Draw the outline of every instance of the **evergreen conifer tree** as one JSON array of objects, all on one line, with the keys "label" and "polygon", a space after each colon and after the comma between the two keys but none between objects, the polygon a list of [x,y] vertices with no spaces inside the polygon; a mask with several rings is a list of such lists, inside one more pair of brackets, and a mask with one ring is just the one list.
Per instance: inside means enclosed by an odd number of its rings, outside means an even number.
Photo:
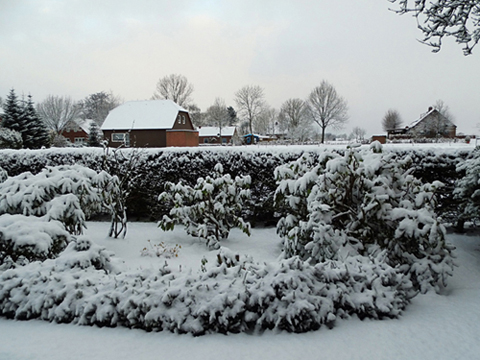
[{"label": "evergreen conifer tree", "polygon": [[21,133],[23,128],[23,121],[22,110],[19,104],[17,97],[13,88],[12,88],[9,93],[5,102],[3,106],[5,115],[2,118],[2,126],[5,128],[16,131]]},{"label": "evergreen conifer tree", "polygon": [[50,142],[50,138],[46,126],[43,122],[39,117],[34,107],[31,95],[28,95],[28,99],[23,109],[23,119],[24,129],[20,132],[22,132],[23,144],[24,148],[38,149],[44,146],[48,147]]},{"label": "evergreen conifer tree", "polygon": [[88,146],[95,147],[100,147],[101,145],[100,140],[101,142],[99,128],[96,122],[92,121],[89,127]]}]

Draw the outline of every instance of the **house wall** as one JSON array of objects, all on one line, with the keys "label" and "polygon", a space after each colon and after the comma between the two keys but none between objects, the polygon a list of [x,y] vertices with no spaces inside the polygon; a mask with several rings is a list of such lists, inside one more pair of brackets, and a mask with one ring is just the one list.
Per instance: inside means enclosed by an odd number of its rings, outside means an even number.
[{"label": "house wall", "polygon": [[223,143],[230,144],[232,139],[232,136],[222,136],[222,141],[220,141],[220,138],[215,136],[199,136],[199,143],[202,144],[219,144]]},{"label": "house wall", "polygon": [[62,133],[62,134],[65,138],[69,140],[72,144],[81,143],[83,142],[82,141],[77,139],[84,139],[83,143],[86,143],[88,140],[88,135],[85,131],[81,130],[76,131],[72,130],[67,130]]},{"label": "house wall", "polygon": [[184,147],[193,147],[199,145],[199,140],[198,131],[190,130],[192,131],[182,131],[170,130],[166,132],[166,146],[169,147],[175,146]]},{"label": "house wall", "polygon": [[438,136],[442,137],[453,138],[456,136],[456,126],[450,122],[447,118],[437,112],[433,112],[433,113],[427,116],[420,122],[405,133],[408,135],[413,136],[430,138],[434,138]]},{"label": "house wall", "polygon": [[372,142],[377,141],[378,141],[382,144],[386,144],[387,136],[385,135],[373,135],[371,139]]},{"label": "house wall", "polygon": [[[198,146],[198,132],[193,130],[170,130],[160,129],[158,130],[136,130],[126,131],[118,130],[114,131],[110,130],[104,130],[104,138],[109,141],[109,146],[115,148],[122,146],[133,147],[156,147],[179,146]],[[112,141],[112,133],[119,134],[127,133],[128,139],[126,144],[122,141]]]},{"label": "house wall", "polygon": [[189,115],[189,113],[180,111],[178,114],[172,129],[178,130],[182,129],[189,130],[194,130],[194,127]]},{"label": "house wall", "polygon": [[[108,142],[110,147],[116,148],[124,145],[128,147],[166,147],[166,129],[156,129],[154,130],[104,130],[104,137]],[[115,134],[127,134],[128,138],[126,144],[122,141],[113,141],[112,135]]]}]

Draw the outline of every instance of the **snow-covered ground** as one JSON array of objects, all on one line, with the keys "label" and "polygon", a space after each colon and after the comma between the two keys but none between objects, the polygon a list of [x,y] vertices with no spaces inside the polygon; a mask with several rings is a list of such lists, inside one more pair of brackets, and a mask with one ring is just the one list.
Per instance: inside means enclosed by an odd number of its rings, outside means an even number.
[{"label": "snow-covered ground", "polygon": [[[102,328],[49,323],[41,321],[13,321],[0,318],[0,360],[67,359],[117,360],[126,359],[232,359],[276,359],[337,359],[480,359],[480,235],[449,235],[448,239],[456,245],[458,266],[442,296],[432,293],[417,296],[398,320],[338,320],[333,330],[323,327],[319,331],[302,334],[266,331],[262,334],[209,335],[198,337],[171,334],[166,332],[154,333],[123,328]],[[106,239],[109,224],[90,222],[87,233],[92,239],[114,251],[118,259],[123,259],[123,267],[132,269],[163,266],[166,260],[173,271],[200,270],[202,257],[213,263],[216,253],[207,251],[204,243],[188,236],[179,227],[173,232],[164,233],[152,223],[130,223],[127,238],[123,240]],[[252,236],[248,237],[239,231],[234,231],[222,245],[241,254],[251,254],[257,262],[274,260],[280,255],[280,241],[273,228],[265,229],[253,229]],[[178,258],[170,259],[140,256],[142,249],[163,241],[167,247],[181,246]]]}]

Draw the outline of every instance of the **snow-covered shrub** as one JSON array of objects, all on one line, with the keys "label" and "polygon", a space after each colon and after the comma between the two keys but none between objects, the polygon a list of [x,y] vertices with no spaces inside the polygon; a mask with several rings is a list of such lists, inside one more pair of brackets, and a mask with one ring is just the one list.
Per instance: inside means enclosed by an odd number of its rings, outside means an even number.
[{"label": "snow-covered shrub", "polygon": [[480,150],[476,149],[473,153],[471,158],[457,165],[457,172],[464,175],[457,179],[454,192],[455,198],[459,201],[458,208],[457,229],[462,230],[466,221],[474,221],[480,219]]},{"label": "snow-covered shrub", "polygon": [[76,268],[82,269],[93,268],[97,270],[102,270],[108,273],[116,273],[120,271],[112,260],[114,254],[103,247],[94,243],[87,237],[82,235],[72,240],[61,254],[54,261],[56,271],[65,271],[69,269]]},{"label": "snow-covered shrub", "polygon": [[7,129],[9,128],[0,127],[0,149],[21,149],[23,146],[23,142],[21,133],[15,130]]},{"label": "snow-covered shrub", "polygon": [[59,254],[65,247],[70,239],[70,235],[65,229],[63,225],[57,221],[48,221],[43,217],[4,214],[0,216],[0,264],[2,268],[11,267],[15,263],[27,262],[39,260],[43,261],[48,258],[53,258]]},{"label": "snow-covered shrub", "polygon": [[98,173],[95,171],[79,165],[48,167],[35,175],[29,172],[9,178],[0,184],[0,214],[22,214],[28,216],[45,217],[45,220],[56,220],[61,222],[71,234],[81,234],[85,225],[85,218],[94,214],[108,211],[110,207],[115,205],[116,195],[119,191],[117,178],[110,175],[103,171]]},{"label": "snow-covered shrub", "polygon": [[165,201],[172,205],[169,215],[165,215],[158,225],[164,230],[173,230],[175,224],[184,224],[187,234],[205,239],[209,248],[219,248],[219,241],[228,237],[231,228],[240,228],[245,234],[250,235],[250,224],[240,216],[244,202],[250,197],[249,185],[251,181],[249,176],[232,178],[229,174],[223,174],[223,168],[222,164],[216,164],[212,176],[197,179],[197,184],[193,187],[179,183],[175,184],[170,182],[165,184],[165,191],[159,197],[159,201]]},{"label": "snow-covered shrub", "polygon": [[443,185],[439,182],[423,184],[412,175],[411,157],[399,158],[393,153],[383,153],[379,144],[373,144],[368,151],[349,149],[343,156],[332,153],[323,155],[315,165],[307,155],[293,163],[277,168],[276,177],[279,183],[276,195],[277,203],[282,206],[284,215],[278,223],[277,232],[284,240],[284,253],[286,257],[297,255],[304,259],[320,262],[327,260],[344,260],[353,255],[374,255],[386,249],[386,260],[390,266],[397,266],[410,276],[416,288],[424,292],[431,288],[438,290],[439,286],[446,285],[446,278],[453,272],[452,247],[445,242],[445,229],[435,214],[435,191]]},{"label": "snow-covered shrub", "polygon": [[332,327],[337,319],[356,314],[362,318],[398,317],[409,301],[412,293],[412,283],[398,268],[389,267],[381,258],[351,257],[344,261],[328,261],[313,265],[294,257],[273,263],[261,264],[226,253],[218,254],[221,259],[231,259],[196,273],[184,272],[173,274],[166,269],[153,269],[124,273],[116,273],[108,270],[111,261],[106,261],[109,256],[101,256],[100,267],[90,254],[99,254],[87,240],[77,243],[72,242],[58,259],[36,262],[0,273],[0,315],[21,320],[37,318],[57,322],[72,322],[84,325],[117,326],[200,335],[208,333],[233,333],[271,329],[299,332],[315,330],[324,325]]}]

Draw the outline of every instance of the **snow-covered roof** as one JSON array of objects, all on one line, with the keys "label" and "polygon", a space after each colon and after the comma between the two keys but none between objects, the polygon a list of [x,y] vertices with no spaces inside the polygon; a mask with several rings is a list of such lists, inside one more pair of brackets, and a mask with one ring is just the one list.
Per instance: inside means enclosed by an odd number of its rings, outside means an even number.
[{"label": "snow-covered roof", "polygon": [[172,128],[179,111],[189,112],[170,100],[150,100],[148,101],[131,101],[123,104],[110,111],[101,128],[102,130],[137,129],[168,129]]},{"label": "snow-covered roof", "polygon": [[[218,136],[219,133],[220,135],[220,128],[218,127],[202,127],[198,129],[199,133],[199,137],[211,137]],[[230,127],[222,127],[221,130],[221,135],[224,136],[233,136],[235,132],[236,127],[232,126]]]},{"label": "snow-covered roof", "polygon": [[90,127],[93,121],[92,119],[77,119],[76,122],[81,129],[87,134],[91,133],[90,132]]},{"label": "snow-covered roof", "polygon": [[[427,117],[433,113],[436,112],[441,115],[443,116],[437,109],[433,108],[429,109],[426,113],[420,115],[420,118],[418,119],[406,126],[406,128],[412,128],[419,124],[422,121]],[[456,127],[453,123],[451,125]]]}]

